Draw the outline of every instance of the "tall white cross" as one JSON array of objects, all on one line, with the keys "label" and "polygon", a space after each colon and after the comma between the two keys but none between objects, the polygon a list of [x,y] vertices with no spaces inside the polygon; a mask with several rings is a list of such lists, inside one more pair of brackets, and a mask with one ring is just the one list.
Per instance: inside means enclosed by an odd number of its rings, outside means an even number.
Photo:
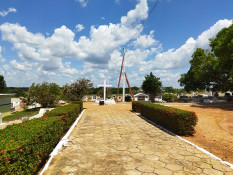
[{"label": "tall white cross", "polygon": [[106,99],[106,87],[111,87],[113,85],[106,85],[106,80],[104,80],[104,85],[97,85],[100,87],[104,87],[104,102]]}]

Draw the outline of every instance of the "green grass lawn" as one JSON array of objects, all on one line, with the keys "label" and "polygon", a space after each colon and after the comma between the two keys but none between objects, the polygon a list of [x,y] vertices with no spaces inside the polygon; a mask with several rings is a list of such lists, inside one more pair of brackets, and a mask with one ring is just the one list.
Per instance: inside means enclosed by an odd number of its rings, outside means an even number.
[{"label": "green grass lawn", "polygon": [[39,113],[40,108],[35,108],[33,109],[27,109],[23,111],[14,113],[10,115],[8,115],[2,118],[2,121],[5,122],[11,121],[15,120],[20,119],[23,117],[30,117],[35,115]]}]

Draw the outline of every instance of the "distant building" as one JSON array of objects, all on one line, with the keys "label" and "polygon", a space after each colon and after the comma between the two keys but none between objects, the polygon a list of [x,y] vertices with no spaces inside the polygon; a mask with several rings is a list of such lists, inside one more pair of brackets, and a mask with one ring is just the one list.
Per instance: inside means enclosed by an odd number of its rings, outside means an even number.
[{"label": "distant building", "polygon": [[11,110],[11,97],[15,94],[0,94],[0,113],[10,112]]},{"label": "distant building", "polygon": [[149,95],[143,93],[139,93],[134,95],[135,101],[149,101]]}]

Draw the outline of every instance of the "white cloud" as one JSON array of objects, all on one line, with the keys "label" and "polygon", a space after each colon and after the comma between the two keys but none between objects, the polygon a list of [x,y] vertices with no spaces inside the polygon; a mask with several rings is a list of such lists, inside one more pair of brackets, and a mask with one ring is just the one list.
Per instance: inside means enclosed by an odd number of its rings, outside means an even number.
[{"label": "white cloud", "polygon": [[216,35],[222,28],[230,26],[233,22],[231,20],[223,19],[225,20],[220,20],[215,23],[217,24],[215,24],[198,36],[196,40],[194,38],[190,37],[186,42],[186,43],[179,48],[177,49],[169,49],[168,51],[160,53],[155,56],[155,59],[150,68],[153,69],[175,69],[184,68],[189,66],[189,59],[190,61],[192,55],[196,48],[200,47],[206,49],[210,48],[209,47],[209,38],[212,38],[216,36]]},{"label": "white cloud", "polygon": [[115,24],[103,25],[96,27],[92,26],[90,30],[90,39],[85,36],[81,36],[77,43],[74,39],[75,34],[69,29],[65,26],[55,29],[54,34],[47,38],[43,35],[39,33],[35,34],[27,31],[26,27],[23,27],[18,24],[13,24],[5,23],[0,26],[0,30],[2,33],[2,39],[13,43],[14,48],[17,52],[20,59],[25,60],[36,60],[41,61],[47,63],[42,67],[46,70],[50,70],[51,66],[48,65],[48,62],[53,62],[52,66],[57,68],[61,68],[60,63],[62,58],[75,58],[80,60],[84,60],[91,63],[96,64],[106,64],[107,66],[111,54],[113,51],[119,48],[124,44],[131,40],[136,31],[139,26],[138,22],[146,17],[148,9],[146,0],[141,0],[137,5],[135,9],[128,12],[127,15],[121,18],[122,23]]},{"label": "white cloud", "polygon": [[1,54],[2,53],[2,49],[0,45],[0,63],[1,62],[5,62],[6,60]]},{"label": "white cloud", "polygon": [[105,17],[101,17],[100,19],[105,20]]},{"label": "white cloud", "polygon": [[159,44],[159,41],[156,41],[154,38],[154,31],[151,31],[149,35],[142,35],[137,38],[133,43],[133,44],[135,48],[139,47],[144,49],[150,47],[155,46]]},{"label": "white cloud", "polygon": [[[141,86],[144,76],[151,71],[157,76],[161,77],[164,85],[173,85],[178,86],[177,81],[181,75],[173,69],[187,68],[192,54],[197,47],[208,48],[208,38],[214,37],[221,28],[229,26],[232,22],[229,20],[221,20],[200,35],[195,39],[191,37],[178,49],[172,49],[162,52],[162,44],[154,38],[154,30],[147,34],[142,34],[142,28],[139,23],[147,17],[148,13],[147,0],[140,0],[134,9],[129,11],[126,16],[122,16],[119,23],[96,26],[91,26],[89,37],[85,36],[81,36],[75,41],[75,33],[64,25],[55,29],[53,33],[45,35],[30,32],[27,28],[18,24],[13,24],[5,23],[0,25],[0,30],[2,35],[2,39],[13,44],[13,50],[17,53],[19,60],[14,59],[8,64],[0,65],[0,73],[7,75],[8,82],[14,82],[18,85],[22,84],[19,77],[25,77],[25,81],[29,86],[32,82],[53,81],[57,81],[61,84],[67,83],[67,79],[76,79],[80,76],[88,78],[96,85],[101,84],[103,78],[107,79],[113,86],[117,85],[122,58],[122,52],[119,48],[126,47],[126,72],[131,85]],[[74,60],[78,60],[82,62],[81,69],[77,69],[71,66]],[[84,29],[84,25],[78,24],[76,28],[78,32]],[[78,1],[84,3],[84,7],[87,1]],[[0,49],[0,61],[2,57],[1,54],[1,46]]]},{"label": "white cloud", "polygon": [[6,11],[0,11],[0,16],[4,17],[8,15],[8,14],[12,12],[15,13],[18,11],[14,8],[10,8]]},{"label": "white cloud", "polygon": [[14,70],[22,71],[26,71],[34,69],[33,68],[38,66],[38,63],[25,62],[21,63],[17,62],[16,60],[12,60],[11,62],[10,60],[10,64]]},{"label": "white cloud", "polygon": [[75,30],[79,32],[82,31],[85,27],[81,24],[77,24],[75,28],[77,29]]},{"label": "white cloud", "polygon": [[82,7],[86,7],[87,5],[88,0],[74,0],[80,3]]}]

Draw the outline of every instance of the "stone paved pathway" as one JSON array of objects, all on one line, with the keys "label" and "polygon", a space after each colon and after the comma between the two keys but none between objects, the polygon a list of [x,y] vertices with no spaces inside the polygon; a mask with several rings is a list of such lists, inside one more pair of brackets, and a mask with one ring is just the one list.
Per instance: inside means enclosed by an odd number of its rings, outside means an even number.
[{"label": "stone paved pathway", "polygon": [[93,103],[85,103],[86,111],[77,125],[69,137],[71,141],[52,161],[48,170],[43,174],[50,175],[69,174],[82,175],[86,174],[95,175],[108,175],[112,174],[119,175],[152,175],[157,174],[162,175],[203,174],[212,175],[233,174],[233,170],[208,156],[193,147],[174,137],[164,132],[140,118],[136,114],[131,112],[131,108],[130,104],[120,104],[105,106],[94,106]]}]

